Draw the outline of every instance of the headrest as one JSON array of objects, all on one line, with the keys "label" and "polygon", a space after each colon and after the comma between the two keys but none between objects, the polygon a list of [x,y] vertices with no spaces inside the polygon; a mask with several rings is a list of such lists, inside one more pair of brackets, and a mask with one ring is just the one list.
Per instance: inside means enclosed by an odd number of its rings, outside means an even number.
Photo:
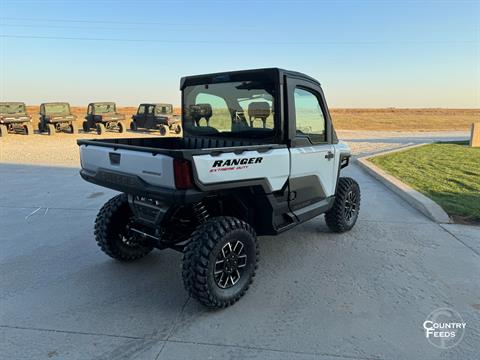
[{"label": "headrest", "polygon": [[270,105],[267,101],[264,101],[260,102],[251,102],[248,107],[248,114],[250,118],[259,118],[266,119],[270,114]]},{"label": "headrest", "polygon": [[190,113],[192,117],[195,121],[199,120],[202,118],[204,118],[208,120],[212,115],[212,108],[210,104],[204,103],[206,104],[202,104],[190,105]]}]

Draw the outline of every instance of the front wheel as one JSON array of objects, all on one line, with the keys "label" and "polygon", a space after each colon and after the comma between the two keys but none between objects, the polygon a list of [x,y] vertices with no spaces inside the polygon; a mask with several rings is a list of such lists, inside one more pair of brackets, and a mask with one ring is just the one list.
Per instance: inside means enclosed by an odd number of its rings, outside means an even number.
[{"label": "front wheel", "polygon": [[106,132],[106,128],[104,124],[102,123],[98,123],[96,126],[96,130],[98,135],[101,135],[105,133]]},{"label": "front wheel", "polygon": [[124,122],[118,122],[118,125],[117,123],[119,133],[125,133],[126,131],[126,126]]},{"label": "front wheel", "polygon": [[24,130],[24,134],[27,135],[32,135],[34,134],[33,125],[30,123],[23,125]]},{"label": "front wheel", "polygon": [[133,131],[137,131],[138,127],[137,129],[137,125],[135,121],[132,121],[130,124],[130,129]]},{"label": "front wheel", "polygon": [[222,308],[231,305],[237,301],[245,294],[253,280],[258,260],[258,247],[255,233],[249,224],[234,217],[214,217],[199,226],[192,235],[189,242],[184,250],[183,267],[182,271],[184,286],[191,296],[209,308]]},{"label": "front wheel", "polygon": [[177,135],[181,133],[182,129],[181,125],[177,124],[175,127],[175,134],[177,134]]},{"label": "front wheel", "polygon": [[7,126],[3,125],[0,125],[0,137],[6,137],[8,134],[8,130]]},{"label": "front wheel", "polygon": [[104,204],[97,216],[95,222],[95,238],[98,245],[104,253],[115,259],[122,261],[133,261],[143,257],[151,251],[152,247],[142,243],[137,239],[137,235],[129,230],[128,226],[133,216],[131,209],[128,203],[127,195],[121,194],[114,197]]},{"label": "front wheel", "polygon": [[47,132],[49,136],[51,136],[55,135],[56,131],[56,129],[54,125],[52,124],[47,124]]},{"label": "front wheel", "polygon": [[354,179],[347,177],[341,177],[339,180],[333,206],[325,215],[325,219],[328,226],[332,231],[341,233],[350,230],[355,224],[359,215],[360,205],[360,200],[361,198],[359,185]]},{"label": "front wheel", "polygon": [[84,132],[86,133],[90,131],[90,128],[87,121],[83,121],[82,125],[83,131]]}]

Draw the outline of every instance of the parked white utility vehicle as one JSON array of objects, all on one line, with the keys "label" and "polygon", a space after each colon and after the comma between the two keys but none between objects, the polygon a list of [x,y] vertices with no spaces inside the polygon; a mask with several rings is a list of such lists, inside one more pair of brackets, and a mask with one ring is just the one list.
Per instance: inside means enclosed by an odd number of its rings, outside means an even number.
[{"label": "parked white utility vehicle", "polygon": [[340,177],[340,169],[348,165],[351,153],[347,145],[338,141],[320,84],[312,78],[300,73],[271,68],[184,77],[181,81],[184,138],[138,138],[79,140],[81,155],[81,176],[87,181],[123,192],[107,202],[100,211],[95,222],[95,238],[102,250],[113,258],[129,261],[143,257],[153,249],[171,248],[183,251],[183,276],[185,287],[192,296],[208,307],[224,307],[232,304],[244,294],[252,281],[258,261],[257,235],[275,235],[323,213],[332,231],[341,232],[351,229],[357,220],[360,204],[360,188],[352,178]]}]

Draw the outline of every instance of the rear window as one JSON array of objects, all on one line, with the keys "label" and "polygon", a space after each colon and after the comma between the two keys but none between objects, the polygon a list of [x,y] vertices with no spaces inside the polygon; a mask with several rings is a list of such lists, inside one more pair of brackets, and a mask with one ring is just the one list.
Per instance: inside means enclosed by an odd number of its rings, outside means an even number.
[{"label": "rear window", "polygon": [[111,113],[115,112],[115,104],[111,103],[108,103],[104,104],[94,104],[94,113],[96,114]]},{"label": "rear window", "polygon": [[69,106],[68,104],[46,104],[44,105],[45,109],[45,113],[48,114],[69,114],[70,111]]},{"label": "rear window", "polygon": [[25,114],[26,112],[25,105],[20,103],[3,103],[5,104],[0,104],[0,113],[5,114]]},{"label": "rear window", "polygon": [[184,122],[185,132],[213,136],[252,137],[273,137],[275,128],[275,95],[274,84],[261,81],[243,81],[187,86],[184,90]]}]

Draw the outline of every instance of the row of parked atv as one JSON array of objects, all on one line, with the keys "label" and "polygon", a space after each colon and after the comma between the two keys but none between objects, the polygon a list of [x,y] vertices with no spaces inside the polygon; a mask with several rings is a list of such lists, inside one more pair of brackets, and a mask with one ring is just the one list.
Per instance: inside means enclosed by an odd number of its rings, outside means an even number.
[{"label": "row of parked atv", "polygon": [[[140,104],[129,125],[126,120],[124,114],[118,113],[114,102],[103,102],[99,103],[89,103],[82,127],[84,132],[95,130],[100,136],[107,131],[116,131],[121,133],[126,132],[128,125],[132,131],[142,130],[157,130],[163,136],[171,132],[178,134],[182,132],[180,116],[174,116],[172,104]],[[72,114],[69,103],[57,102],[53,103],[44,103],[40,105],[38,128],[39,132],[53,135],[58,132],[78,133],[77,122],[77,116]],[[28,114],[25,104],[21,102],[0,102],[0,138],[10,133],[22,132],[27,135],[33,134],[32,116]]]}]

